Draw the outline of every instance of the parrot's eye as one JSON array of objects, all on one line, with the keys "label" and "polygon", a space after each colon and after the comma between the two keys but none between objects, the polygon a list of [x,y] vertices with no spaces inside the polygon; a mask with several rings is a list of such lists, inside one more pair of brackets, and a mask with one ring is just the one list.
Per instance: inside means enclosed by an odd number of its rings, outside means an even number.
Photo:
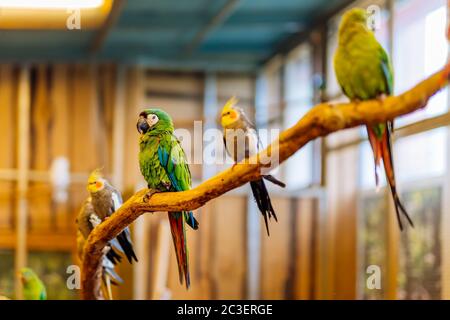
[{"label": "parrot's eye", "polygon": [[152,115],[149,115],[148,120],[150,125],[152,126],[156,124],[159,120],[158,116],[154,114],[150,114]]}]

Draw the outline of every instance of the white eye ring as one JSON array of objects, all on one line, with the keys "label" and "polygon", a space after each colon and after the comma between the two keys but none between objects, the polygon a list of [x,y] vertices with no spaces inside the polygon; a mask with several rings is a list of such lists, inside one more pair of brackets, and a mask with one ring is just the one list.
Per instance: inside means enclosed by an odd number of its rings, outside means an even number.
[{"label": "white eye ring", "polygon": [[159,120],[158,116],[154,114],[152,114],[148,117],[148,121],[151,126],[152,126],[158,122]]}]

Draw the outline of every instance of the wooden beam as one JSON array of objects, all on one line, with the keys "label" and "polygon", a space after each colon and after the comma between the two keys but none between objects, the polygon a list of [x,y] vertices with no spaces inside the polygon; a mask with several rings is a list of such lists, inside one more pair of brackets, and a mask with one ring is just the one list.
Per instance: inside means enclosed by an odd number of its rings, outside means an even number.
[{"label": "wooden beam", "polygon": [[312,19],[311,18],[312,23],[308,27],[301,31],[282,41],[277,45],[275,49],[262,63],[262,65],[267,63],[278,54],[286,54],[300,44],[308,39],[313,30],[321,26],[326,25],[329,19],[339,12],[344,9],[356,0],[346,0],[341,2],[338,6],[328,13],[319,15]]},{"label": "wooden beam", "polygon": [[196,50],[211,32],[217,28],[230,16],[237,6],[241,0],[228,0],[225,4],[209,21],[203,28],[201,28],[192,40],[186,47],[186,53],[190,54]]},{"label": "wooden beam", "polygon": [[164,220],[159,222],[157,233],[157,241],[155,261],[155,271],[152,282],[153,286],[152,291],[152,300],[160,300],[164,298],[167,289],[169,268],[170,256],[171,237],[171,233],[169,225],[166,220]]},{"label": "wooden beam", "polygon": [[126,0],[114,0],[111,10],[108,16],[103,25],[97,33],[89,49],[90,54],[94,55],[101,51],[103,46],[106,41],[108,35],[111,30],[115,25],[126,3]]},{"label": "wooden beam", "polygon": [[18,168],[17,194],[16,203],[16,239],[15,262],[15,270],[16,272],[15,285],[16,299],[23,299],[22,285],[18,274],[21,268],[25,267],[27,263],[27,200],[26,198],[28,186],[29,157],[30,145],[30,70],[28,66],[21,67],[19,75],[18,94],[18,146],[17,150]]}]

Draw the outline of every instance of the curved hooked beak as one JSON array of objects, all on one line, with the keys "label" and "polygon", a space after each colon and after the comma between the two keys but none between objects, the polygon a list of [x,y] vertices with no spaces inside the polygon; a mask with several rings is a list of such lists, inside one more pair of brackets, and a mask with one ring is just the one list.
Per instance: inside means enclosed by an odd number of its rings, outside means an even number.
[{"label": "curved hooked beak", "polygon": [[137,129],[140,134],[145,134],[150,128],[149,124],[148,124],[146,119],[145,117],[141,115],[139,118],[136,127],[137,125]]}]

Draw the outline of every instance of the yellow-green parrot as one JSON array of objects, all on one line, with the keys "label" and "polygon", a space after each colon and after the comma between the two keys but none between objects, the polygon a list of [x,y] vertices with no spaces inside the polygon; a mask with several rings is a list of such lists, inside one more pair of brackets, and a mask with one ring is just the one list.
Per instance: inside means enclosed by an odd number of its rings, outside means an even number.
[{"label": "yellow-green parrot", "polygon": [[46,300],[47,296],[46,289],[43,283],[32,269],[28,268],[22,268],[20,271],[20,275],[23,287],[23,294],[25,300]]},{"label": "yellow-green parrot", "polygon": [[[137,129],[140,134],[139,145],[140,149],[139,156],[139,163],[141,172],[152,192],[175,192],[187,190],[191,189],[191,175],[185,154],[179,142],[173,133],[174,129],[173,123],[171,118],[165,111],[158,109],[146,109],[140,113],[137,125]],[[189,267],[188,250],[185,225],[187,224],[194,230],[198,228],[198,223],[191,211],[168,212],[169,221],[178,265],[180,283],[185,283],[187,289],[190,285],[190,276]]]},{"label": "yellow-green parrot", "polygon": [[[235,97],[231,97],[224,106],[221,113],[221,124],[223,128],[223,139],[227,152],[233,159],[235,163],[239,162],[258,153],[260,146],[260,140],[255,128],[244,112],[243,109],[237,106],[238,101]],[[277,222],[277,217],[264,181],[267,180],[283,188],[286,185],[271,175],[263,175],[262,179],[250,182],[252,192],[257,205],[264,219],[267,233],[269,237],[268,219],[274,218]]]},{"label": "yellow-green parrot", "polygon": [[[338,32],[338,47],[334,57],[334,68],[337,79],[345,95],[353,101],[376,99],[393,93],[393,68],[388,55],[376,39],[374,34],[367,26],[368,15],[365,10],[358,8],[350,10],[343,15]],[[376,184],[378,185],[378,174],[377,170],[382,160],[394,202],[398,222],[401,230],[403,229],[400,214],[401,212],[412,227],[413,223],[400,200],[396,190],[392,150],[391,136],[393,131],[393,120],[378,124],[366,125],[369,139],[374,155]]]}]

